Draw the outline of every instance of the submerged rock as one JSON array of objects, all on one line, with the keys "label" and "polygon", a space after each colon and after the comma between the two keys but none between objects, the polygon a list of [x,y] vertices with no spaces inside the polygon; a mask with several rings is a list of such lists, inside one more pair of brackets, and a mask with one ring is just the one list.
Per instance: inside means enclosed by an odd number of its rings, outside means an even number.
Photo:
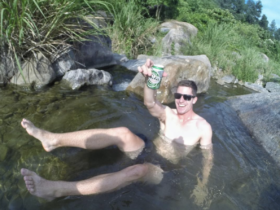
[{"label": "submerged rock", "polygon": [[280,97],[279,93],[256,93],[254,94],[240,96],[230,97],[228,101],[230,105],[237,113],[244,124],[248,129],[251,133],[264,148],[274,159],[280,167],[280,112],[279,107],[280,101]]},{"label": "submerged rock", "polygon": [[0,150],[0,161],[4,161],[6,159],[9,149],[9,148],[4,145],[1,145]]}]

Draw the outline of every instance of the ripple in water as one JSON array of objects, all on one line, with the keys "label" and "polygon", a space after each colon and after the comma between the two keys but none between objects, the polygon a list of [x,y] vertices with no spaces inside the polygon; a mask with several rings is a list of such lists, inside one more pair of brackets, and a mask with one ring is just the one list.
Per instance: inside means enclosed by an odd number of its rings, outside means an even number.
[{"label": "ripple in water", "polygon": [[118,84],[114,84],[113,86],[113,90],[116,91],[124,91],[128,86],[130,82],[131,81],[125,81],[123,82]]}]

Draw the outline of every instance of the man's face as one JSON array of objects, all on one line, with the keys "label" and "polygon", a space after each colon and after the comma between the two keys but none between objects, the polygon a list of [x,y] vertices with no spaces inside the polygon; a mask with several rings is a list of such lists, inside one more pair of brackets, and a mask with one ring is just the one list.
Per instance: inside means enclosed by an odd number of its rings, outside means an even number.
[{"label": "man's face", "polygon": [[[193,98],[192,97],[190,101],[184,99],[184,98],[182,95],[179,99],[175,99],[176,109],[177,107],[177,113],[180,114],[184,114],[193,109],[193,104],[195,104],[197,100],[197,97]],[[177,89],[177,93],[182,94],[190,95],[193,96],[192,91],[193,90],[189,87],[179,86]]]}]

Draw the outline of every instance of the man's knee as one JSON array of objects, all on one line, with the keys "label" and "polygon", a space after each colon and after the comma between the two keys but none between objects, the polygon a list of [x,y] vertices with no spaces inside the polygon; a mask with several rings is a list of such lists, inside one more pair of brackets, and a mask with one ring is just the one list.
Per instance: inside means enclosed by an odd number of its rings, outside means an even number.
[{"label": "man's knee", "polygon": [[129,151],[139,149],[141,145],[142,147],[143,141],[144,140],[142,140],[128,129],[129,128],[124,127],[120,127],[118,128],[114,128],[115,135],[118,136],[119,140],[118,145],[119,148],[124,151]]},{"label": "man's knee", "polygon": [[133,133],[126,127],[117,127],[119,128],[114,128],[114,132],[119,136],[125,137],[124,136],[132,135]]},{"label": "man's knee", "polygon": [[142,178],[147,174],[148,170],[148,168],[146,164],[136,164],[138,165],[131,166],[125,169],[126,170],[125,172],[128,180],[134,181],[138,180]]}]

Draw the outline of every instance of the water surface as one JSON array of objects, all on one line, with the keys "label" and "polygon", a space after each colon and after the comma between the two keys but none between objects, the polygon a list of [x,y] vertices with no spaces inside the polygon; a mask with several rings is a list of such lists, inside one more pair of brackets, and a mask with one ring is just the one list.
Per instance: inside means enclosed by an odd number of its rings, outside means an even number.
[{"label": "water surface", "polygon": [[[203,159],[201,151],[198,146],[177,164],[170,163],[155,153],[153,141],[157,134],[159,127],[158,121],[150,115],[143,104],[142,99],[134,94],[123,91],[134,76],[134,72],[126,71],[118,66],[110,70],[114,77],[114,87],[98,86],[86,87],[76,91],[68,91],[58,83],[41,91],[30,91],[23,88],[10,86],[0,88],[0,134],[1,152],[8,150],[4,160],[0,162],[0,199],[1,209],[109,209],[116,210],[131,209],[135,210],[140,209],[214,209],[280,209],[280,171],[273,160],[251,136],[226,101],[227,97],[235,95],[249,94],[250,90],[240,87],[222,87],[212,81],[208,92],[200,96],[195,108],[196,112],[204,117],[211,124],[213,131],[214,164],[206,187],[199,189],[198,180],[202,177]],[[140,183],[136,183],[114,192],[89,196],[73,196],[57,199],[48,203],[36,198],[28,193],[20,174],[20,168],[24,167],[35,171],[44,178],[54,180],[79,180],[105,173],[116,172],[134,163],[150,162],[160,165],[164,170],[164,177],[160,185],[148,185]],[[48,153],[44,151],[39,141],[27,135],[20,125],[20,121],[24,117],[32,121],[37,126],[55,132],[64,132],[96,128],[106,128],[123,126],[127,127],[147,140],[147,144],[144,152],[138,159],[132,161],[116,148],[112,147],[100,150],[90,151],[77,148],[60,148]]]}]

